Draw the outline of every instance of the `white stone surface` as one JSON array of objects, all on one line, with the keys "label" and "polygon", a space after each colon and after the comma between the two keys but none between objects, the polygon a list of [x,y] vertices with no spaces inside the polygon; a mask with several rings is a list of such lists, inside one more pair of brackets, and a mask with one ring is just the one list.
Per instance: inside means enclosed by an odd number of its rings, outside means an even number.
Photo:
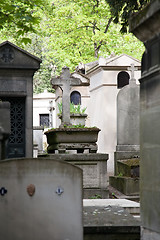
[{"label": "white stone surface", "polygon": [[139,208],[140,206],[140,204],[136,202],[130,200],[124,199],[85,199],[83,200],[83,204],[84,208],[86,206],[101,206],[101,207],[110,205],[111,206],[117,206],[124,207],[124,208],[128,207],[132,208],[130,207]]},{"label": "white stone surface", "polygon": [[140,214],[140,204],[136,202],[130,200],[124,199],[84,199],[83,202],[83,207],[105,207],[109,206],[113,207],[114,206],[118,206],[123,208],[129,212],[131,214],[136,216]]}]

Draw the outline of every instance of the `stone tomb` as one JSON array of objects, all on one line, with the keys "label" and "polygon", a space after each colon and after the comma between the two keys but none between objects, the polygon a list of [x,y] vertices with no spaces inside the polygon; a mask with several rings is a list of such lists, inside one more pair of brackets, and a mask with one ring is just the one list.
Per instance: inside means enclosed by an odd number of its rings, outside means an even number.
[{"label": "stone tomb", "polygon": [[130,195],[139,196],[139,157],[138,159],[140,149],[139,142],[139,104],[139,85],[136,84],[136,80],[134,78],[134,71],[135,69],[132,63],[130,68],[131,72],[131,78],[129,84],[121,89],[118,94],[117,99],[117,143],[115,155],[115,176],[110,176],[109,181],[111,186],[115,188],[124,194],[130,196]]},{"label": "stone tomb", "polygon": [[32,157],[33,151],[33,128],[32,130],[33,122],[33,77],[34,73],[38,70],[40,66],[41,60],[13,44],[7,41],[0,44],[0,99],[3,101],[9,101],[11,105],[11,135],[8,142],[6,151],[7,155],[6,157],[9,158]]},{"label": "stone tomb", "polygon": [[1,220],[0,231],[1,239],[10,240],[25,240],[32,239],[45,240],[43,239],[52,240],[83,240],[82,211],[82,170],[72,165],[65,162],[48,159],[32,159],[19,159],[5,160],[0,162],[0,204]]},{"label": "stone tomb", "polygon": [[135,71],[134,65],[131,65],[131,68],[129,68],[131,71],[131,78],[128,85],[122,88],[119,92],[117,96],[117,143],[115,156],[115,160],[132,158],[138,155],[139,155],[140,148],[139,137],[139,116],[140,106],[139,102],[140,98],[139,94],[140,92],[139,85],[136,84],[136,81],[134,77],[134,69]]},{"label": "stone tomb", "polygon": [[142,223],[141,234],[141,240],[160,240],[160,210],[159,206],[160,194],[160,119],[160,50],[160,1],[156,0],[151,2],[144,9],[131,19],[130,26],[131,31],[135,34],[137,38],[143,42],[146,48],[142,58],[142,76],[140,80],[140,103],[141,107],[140,118],[140,135],[141,153],[140,186],[141,208],[141,219]]}]

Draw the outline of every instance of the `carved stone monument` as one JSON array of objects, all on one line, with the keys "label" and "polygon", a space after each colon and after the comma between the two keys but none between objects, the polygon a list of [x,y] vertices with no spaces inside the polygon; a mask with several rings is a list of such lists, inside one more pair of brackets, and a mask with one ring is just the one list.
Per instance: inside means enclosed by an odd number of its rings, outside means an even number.
[{"label": "carved stone monument", "polygon": [[143,42],[146,48],[142,58],[142,76],[140,80],[140,102],[141,106],[140,117],[140,136],[141,156],[140,179],[141,180],[140,187],[141,197],[140,195],[141,203],[141,222],[142,220],[141,237],[142,240],[160,240],[160,213],[159,208],[160,190],[160,23],[160,0],[154,0],[140,12],[131,18],[130,25],[130,30],[134,33],[137,38]]},{"label": "carved stone monument", "polygon": [[22,157],[32,157],[33,149],[33,128],[32,130],[33,122],[33,77],[34,73],[38,70],[40,66],[41,60],[13,44],[7,41],[0,44],[0,98],[2,101],[6,101],[10,102],[11,106],[11,135],[9,139],[8,143],[6,147],[7,158]]},{"label": "carved stone monument", "polygon": [[0,238],[4,240],[26,240],[30,239],[41,240],[47,239],[48,240],[83,240],[82,209],[82,170],[72,165],[62,161],[47,159],[28,159],[13,159],[2,161],[0,163],[0,206],[1,218],[2,220],[0,226]]},{"label": "carved stone monument", "polygon": [[139,155],[140,148],[139,141],[139,105],[140,107],[139,100],[140,99],[139,92],[139,85],[136,84],[136,80],[134,78],[134,73],[135,69],[134,65],[130,65],[132,66],[128,69],[131,70],[131,78],[128,85],[122,88],[119,92],[117,98],[117,143],[115,156],[115,160],[122,159],[132,158],[138,155]]},{"label": "carved stone monument", "polygon": [[52,78],[51,81],[52,85],[55,86],[59,86],[62,90],[62,122],[61,126],[63,127],[65,125],[71,125],[70,120],[70,96],[69,94],[72,86],[80,85],[81,84],[81,80],[78,78],[76,78],[71,75],[68,67],[64,67],[63,69],[62,67],[62,72],[60,76],[55,78]]},{"label": "carved stone monument", "polygon": [[108,154],[97,154],[97,140],[99,129],[95,127],[91,128],[86,128],[82,127],[74,128],[70,122],[70,92],[71,86],[80,85],[81,83],[80,79],[74,78],[70,73],[69,68],[63,67],[60,77],[52,78],[51,82],[53,87],[58,85],[62,90],[62,123],[59,128],[49,130],[45,133],[47,137],[48,146],[47,150],[49,154],[47,157],[49,157],[53,160],[56,159],[63,160],[78,166],[83,170],[83,196],[86,198],[97,195],[101,195],[102,198],[108,198],[107,179],[107,166]]},{"label": "carved stone monument", "polygon": [[120,90],[117,97],[117,143],[115,155],[115,176],[110,176],[109,179],[110,185],[112,186],[124,194],[128,196],[130,195],[138,197],[139,193],[139,159],[137,158],[140,154],[139,135],[139,105],[140,107],[139,100],[139,85],[136,84],[136,80],[134,78],[134,71],[139,69],[135,68],[133,64],[130,65],[132,66],[127,69],[131,71],[131,78],[128,85],[127,85]]}]

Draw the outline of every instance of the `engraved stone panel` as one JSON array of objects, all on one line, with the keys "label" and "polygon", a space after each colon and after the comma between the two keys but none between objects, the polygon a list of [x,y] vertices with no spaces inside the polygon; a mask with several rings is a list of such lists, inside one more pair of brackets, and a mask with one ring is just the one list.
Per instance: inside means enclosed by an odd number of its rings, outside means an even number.
[{"label": "engraved stone panel", "polygon": [[26,81],[24,81],[9,79],[11,80],[0,80],[0,84],[1,88],[0,87],[0,92],[26,92]]}]

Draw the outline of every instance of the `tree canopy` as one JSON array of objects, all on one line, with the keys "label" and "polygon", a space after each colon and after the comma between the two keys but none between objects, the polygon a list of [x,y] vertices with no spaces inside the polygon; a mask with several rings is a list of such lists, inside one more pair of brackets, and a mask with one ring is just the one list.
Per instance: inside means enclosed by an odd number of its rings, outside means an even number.
[{"label": "tree canopy", "polygon": [[25,0],[8,0],[6,7],[4,0],[1,0],[0,6],[0,10],[3,14],[0,17],[0,36],[1,42],[5,40],[9,40],[33,54],[41,58],[42,62],[40,70],[34,75],[34,91],[38,93],[43,91],[46,87],[51,92],[51,86],[50,82],[51,74],[59,75],[59,74],[63,66],[68,66],[72,72],[80,62],[85,64],[86,63],[94,61],[100,56],[107,57],[113,52],[117,55],[125,53],[139,59],[144,49],[143,44],[139,41],[131,34],[120,34],[121,25],[113,23],[114,16],[109,5],[106,0],[53,0]]},{"label": "tree canopy", "polygon": [[142,9],[145,5],[151,1],[152,0],[125,0],[127,1],[121,0],[106,0],[106,1],[110,6],[111,12],[114,22],[115,23],[119,23],[122,25],[121,30],[122,33],[127,32],[128,23],[130,15],[134,12],[136,12]]},{"label": "tree canopy", "polygon": [[21,36],[23,42],[28,43],[26,42],[31,42],[31,40],[25,36],[29,32],[36,32],[36,26],[40,21],[40,19],[38,15],[38,9],[45,6],[42,0],[1,0],[0,3],[0,29],[1,31],[5,29],[5,31],[12,31],[12,34],[16,37]]}]

